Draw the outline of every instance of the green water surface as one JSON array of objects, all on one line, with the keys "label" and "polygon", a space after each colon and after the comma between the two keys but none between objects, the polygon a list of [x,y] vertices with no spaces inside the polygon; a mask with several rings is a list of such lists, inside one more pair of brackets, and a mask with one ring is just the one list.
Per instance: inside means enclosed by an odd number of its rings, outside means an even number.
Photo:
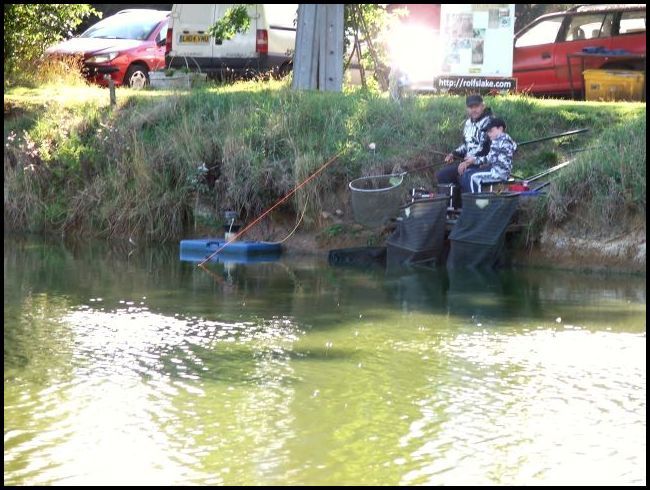
[{"label": "green water surface", "polygon": [[646,290],[644,277],[587,275],[569,272],[530,270],[472,273],[412,269],[401,273],[331,267],[318,259],[284,259],[274,263],[211,265],[208,273],[178,258],[178,248],[80,243],[65,246],[36,239],[4,237],[4,483],[13,485],[64,484],[395,485],[443,484],[646,484]]}]

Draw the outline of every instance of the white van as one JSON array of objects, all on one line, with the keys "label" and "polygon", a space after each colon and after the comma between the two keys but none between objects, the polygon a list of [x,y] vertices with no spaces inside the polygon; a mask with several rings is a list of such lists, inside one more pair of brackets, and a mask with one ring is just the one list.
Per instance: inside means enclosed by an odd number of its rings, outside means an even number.
[{"label": "white van", "polygon": [[166,41],[165,63],[168,68],[178,68],[187,67],[214,75],[229,73],[243,74],[273,71],[280,74],[286,74],[292,67],[292,59],[295,48],[297,8],[299,4],[268,4],[246,5],[252,24],[247,32],[235,35],[232,39],[217,43],[214,38],[207,34],[208,30],[218,19],[222,18],[226,10],[236,4],[174,4],[170,15]]}]

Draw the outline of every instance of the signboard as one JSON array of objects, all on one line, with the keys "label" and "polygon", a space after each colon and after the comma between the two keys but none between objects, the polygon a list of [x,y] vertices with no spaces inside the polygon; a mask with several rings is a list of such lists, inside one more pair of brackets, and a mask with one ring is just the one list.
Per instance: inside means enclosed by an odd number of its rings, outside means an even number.
[{"label": "signboard", "polygon": [[487,77],[512,78],[515,8],[515,4],[441,4],[441,40],[443,51],[441,59],[440,74],[443,80],[448,76],[470,77],[479,81]]},{"label": "signboard", "polygon": [[475,77],[447,76],[439,76],[435,78],[434,87],[441,91],[473,91],[477,92],[490,91],[514,91],[516,88],[516,79],[512,78],[499,78],[483,77],[479,76]]}]

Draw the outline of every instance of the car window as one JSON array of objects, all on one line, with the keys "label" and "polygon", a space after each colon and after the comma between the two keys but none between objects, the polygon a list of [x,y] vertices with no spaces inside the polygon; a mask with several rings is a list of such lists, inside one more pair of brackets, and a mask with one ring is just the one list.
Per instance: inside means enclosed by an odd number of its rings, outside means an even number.
[{"label": "car window", "polygon": [[564,18],[561,17],[554,18],[542,21],[527,31],[516,40],[515,47],[522,47],[553,43],[554,43]]},{"label": "car window", "polygon": [[589,14],[587,15],[577,15],[572,17],[568,28],[566,32],[565,40],[568,41],[585,40],[594,39],[600,37],[601,29],[605,19],[605,14]]},{"label": "car window", "polygon": [[606,16],[600,31],[600,38],[611,37],[613,30],[613,24],[614,14],[609,12]]},{"label": "car window", "polygon": [[166,40],[166,38],[168,27],[168,21],[165,21],[162,26],[156,38],[157,43],[163,40]]},{"label": "car window", "polygon": [[101,21],[96,24],[83,33],[80,37],[85,38],[131,39],[138,40],[146,40],[156,26],[160,23],[160,18],[147,19],[140,16],[136,16],[121,14],[117,14]]},{"label": "car window", "polygon": [[646,11],[632,11],[630,12],[623,12],[620,20],[619,29],[619,34],[629,34],[645,32],[646,30],[646,19],[645,21]]}]

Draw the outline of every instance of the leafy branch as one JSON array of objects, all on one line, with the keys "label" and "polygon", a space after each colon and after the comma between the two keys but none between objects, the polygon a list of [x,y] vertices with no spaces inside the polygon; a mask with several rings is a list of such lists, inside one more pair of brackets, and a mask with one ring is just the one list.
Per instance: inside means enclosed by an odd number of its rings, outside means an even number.
[{"label": "leafy branch", "polygon": [[246,8],[254,4],[237,4],[227,9],[223,17],[208,29],[208,34],[214,37],[217,43],[232,39],[237,34],[245,33],[250,27],[251,22]]}]

